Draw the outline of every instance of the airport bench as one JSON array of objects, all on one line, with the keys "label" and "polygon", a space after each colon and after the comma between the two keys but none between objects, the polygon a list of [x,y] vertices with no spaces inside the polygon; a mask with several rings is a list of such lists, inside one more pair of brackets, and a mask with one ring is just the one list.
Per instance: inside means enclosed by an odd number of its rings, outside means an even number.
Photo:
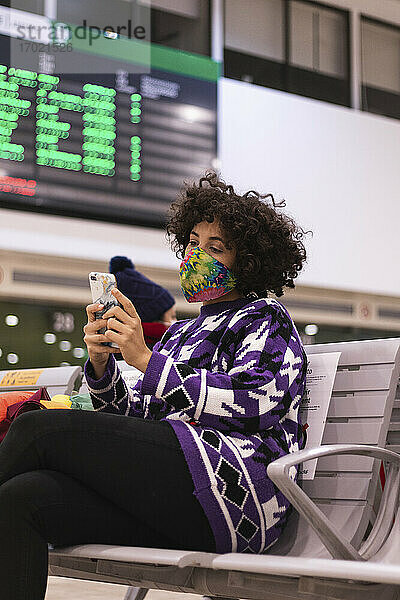
[{"label": "airport bench", "polygon": [[[218,554],[187,550],[179,551],[166,549],[88,544],[49,550],[49,575],[61,576],[129,585],[125,599],[142,600],[149,589],[194,593],[214,597],[280,600],[288,598],[336,598],[346,600],[364,600],[378,597],[382,600],[397,599],[400,581],[400,517],[397,513],[400,463],[400,456],[389,449],[399,447],[395,425],[400,406],[400,396],[396,396],[400,366],[400,339],[391,339],[306,346],[307,354],[340,351],[341,355],[322,443],[320,449],[308,449],[283,457],[269,466],[269,474],[301,513],[293,511],[281,538],[267,553],[259,555],[238,553]],[[302,482],[301,489],[286,476],[293,461],[304,461],[319,456],[315,480]],[[381,459],[390,464],[379,512],[374,515],[374,502],[378,486]],[[365,540],[366,530],[372,520],[374,524]]]}]

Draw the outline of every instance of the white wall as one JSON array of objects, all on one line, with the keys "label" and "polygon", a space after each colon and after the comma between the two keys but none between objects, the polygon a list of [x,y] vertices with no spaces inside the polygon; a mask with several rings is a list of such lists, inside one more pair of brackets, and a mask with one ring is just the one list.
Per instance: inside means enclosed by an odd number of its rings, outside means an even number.
[{"label": "white wall", "polygon": [[222,166],[222,177],[243,193],[251,188],[263,193],[273,192],[278,199],[286,198],[288,212],[293,215],[304,228],[313,230],[314,238],[308,236],[309,262],[298,281],[303,284],[400,296],[400,270],[398,266],[400,254],[400,122],[237,81],[221,79],[219,91],[219,154]]}]

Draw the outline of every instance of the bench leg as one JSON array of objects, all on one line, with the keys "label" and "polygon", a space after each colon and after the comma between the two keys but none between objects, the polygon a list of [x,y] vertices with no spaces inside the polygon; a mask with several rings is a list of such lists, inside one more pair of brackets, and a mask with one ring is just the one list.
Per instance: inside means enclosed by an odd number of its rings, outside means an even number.
[{"label": "bench leg", "polygon": [[124,600],[144,600],[145,597],[149,590],[145,588],[134,587],[132,586],[130,587],[129,587],[124,598]]}]

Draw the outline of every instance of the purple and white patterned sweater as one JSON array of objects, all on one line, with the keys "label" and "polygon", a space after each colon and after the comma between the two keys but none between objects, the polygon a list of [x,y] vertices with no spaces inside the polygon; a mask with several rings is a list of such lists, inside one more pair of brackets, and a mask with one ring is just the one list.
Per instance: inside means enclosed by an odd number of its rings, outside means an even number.
[{"label": "purple and white patterned sweater", "polygon": [[288,501],[267,476],[267,466],[274,459],[299,449],[301,437],[298,409],[304,390],[307,360],[297,331],[286,309],[276,300],[267,298],[257,299],[241,298],[234,301],[224,301],[201,307],[199,318],[175,322],[154,347],[147,369],[133,388],[127,386],[111,353],[103,377],[96,381],[90,360],[85,363],[85,374],[94,409],[147,419],[168,420],[176,433],[194,482],[194,493],[204,510],[214,533],[217,553],[238,552],[261,553],[278,539],[287,516]]}]

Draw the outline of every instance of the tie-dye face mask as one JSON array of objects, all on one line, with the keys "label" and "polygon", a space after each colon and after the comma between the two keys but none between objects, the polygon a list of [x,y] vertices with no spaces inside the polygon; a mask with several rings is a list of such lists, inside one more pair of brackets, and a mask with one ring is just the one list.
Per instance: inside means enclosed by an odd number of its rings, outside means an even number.
[{"label": "tie-dye face mask", "polygon": [[218,298],[228,293],[235,287],[237,282],[235,278],[228,268],[219,261],[208,254],[204,250],[199,247],[195,247],[186,255],[180,266],[180,278],[182,290],[185,297],[188,302],[198,302],[210,300]]}]

